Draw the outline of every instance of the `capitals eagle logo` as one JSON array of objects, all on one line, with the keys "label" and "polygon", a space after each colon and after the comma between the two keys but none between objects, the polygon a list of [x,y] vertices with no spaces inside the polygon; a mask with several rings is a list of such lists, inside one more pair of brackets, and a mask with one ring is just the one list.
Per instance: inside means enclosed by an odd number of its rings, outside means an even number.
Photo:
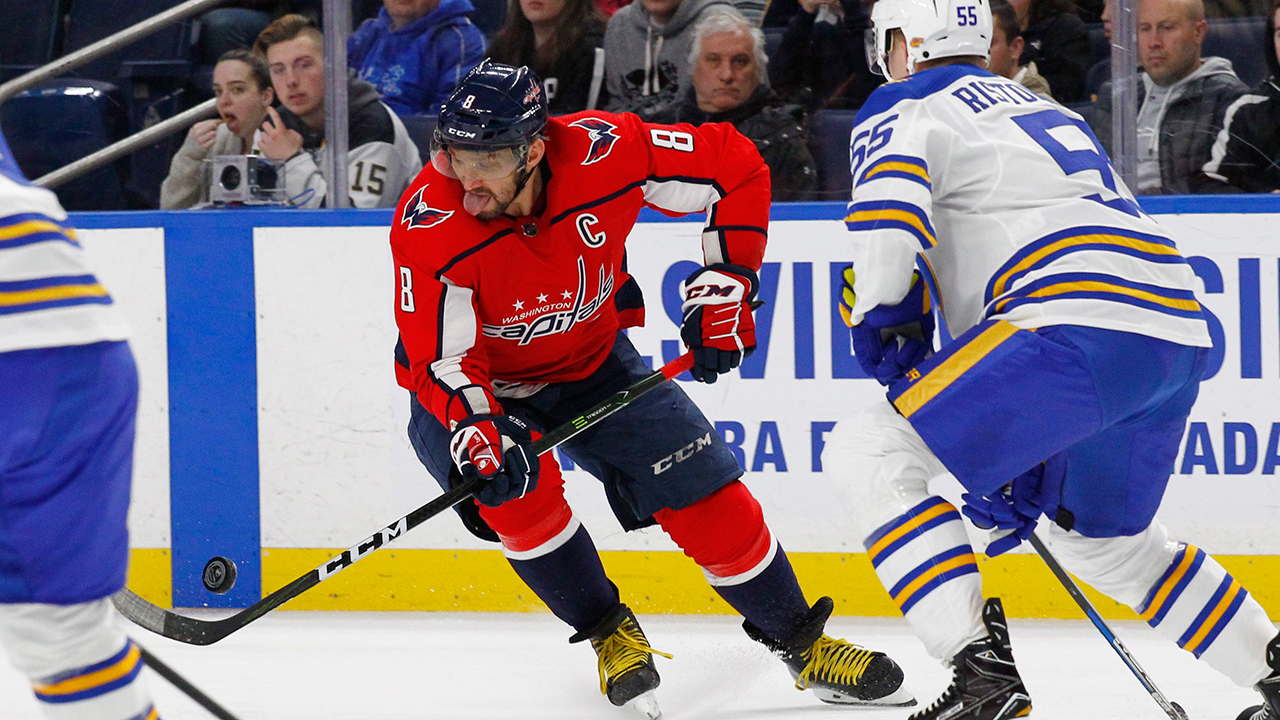
[{"label": "capitals eagle logo", "polygon": [[570,127],[580,127],[587,131],[592,143],[586,158],[581,165],[590,165],[600,161],[608,156],[619,137],[614,131],[617,130],[617,126],[598,118],[589,117],[570,123]]},{"label": "capitals eagle logo", "polygon": [[405,205],[401,220],[402,224],[408,223],[407,229],[430,228],[440,224],[451,217],[454,211],[447,211],[431,208],[421,199],[424,191],[428,185],[423,185]]}]

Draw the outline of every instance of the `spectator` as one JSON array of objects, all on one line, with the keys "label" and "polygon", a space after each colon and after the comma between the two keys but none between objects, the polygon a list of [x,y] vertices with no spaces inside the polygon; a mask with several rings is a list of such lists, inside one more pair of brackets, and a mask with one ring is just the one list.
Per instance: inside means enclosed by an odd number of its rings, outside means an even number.
[{"label": "spectator", "polygon": [[1223,129],[1219,132],[1204,170],[1205,174],[1214,181],[1227,184],[1218,190],[1237,192],[1280,192],[1280,30],[1280,0],[1275,0],[1267,26],[1267,37],[1271,40],[1272,51],[1267,58],[1271,74],[1254,92],[1238,99],[1226,110]]},{"label": "spectator", "polygon": [[208,200],[210,178],[204,162],[216,155],[248,154],[252,148],[254,136],[275,96],[265,62],[251,51],[242,48],[231,50],[222,55],[213,72],[213,88],[220,118],[197,122],[191,128],[184,143],[172,159],[169,173],[161,187],[160,208],[165,209],[185,209]]},{"label": "spectator", "polygon": [[805,114],[801,105],[783,103],[764,81],[767,70],[763,33],[738,12],[709,15],[696,25],[689,61],[692,68],[692,82],[679,103],[668,106],[655,118],[656,122],[701,124],[708,122],[728,122],[753,142],[770,169],[773,201],[816,200],[817,180],[816,165],[806,145]]},{"label": "spectator", "polygon": [[[1235,75],[1229,61],[1216,57],[1200,58],[1201,43],[1207,31],[1202,0],[1140,0],[1138,8],[1138,54],[1144,70],[1141,76],[1145,92],[1140,96],[1137,122],[1138,156],[1138,194],[1185,194],[1193,191],[1192,183],[1210,157],[1210,149],[1222,127],[1225,110],[1248,89]],[[1110,153],[1111,109],[1111,92],[1109,83],[1101,87],[1092,118],[1095,133]]]},{"label": "spectator", "polygon": [[463,77],[485,57],[486,42],[482,32],[469,19],[475,9],[469,0],[384,0],[384,6],[377,18],[365,21],[347,40],[348,64],[357,71],[360,78],[373,84],[387,105],[400,115],[434,114]]},{"label": "spectator", "polygon": [[[286,186],[294,203],[304,207],[323,207],[328,183],[320,171],[321,154],[329,152],[324,143],[325,119],[325,83],[323,35],[308,18],[288,14],[269,25],[256,39],[255,52],[266,59],[275,92],[282,102],[279,111],[270,107],[255,142],[264,156],[288,161],[285,167]],[[375,88],[348,71],[349,141],[348,164],[351,204],[356,207],[395,207],[403,190],[422,168],[417,149],[399,118],[381,101]]]},{"label": "spectator", "polygon": [[1036,63],[1038,70],[1050,84],[1057,100],[1063,103],[1075,103],[1084,99],[1084,81],[1092,59],[1090,43],[1087,30],[1080,18],[1072,12],[1072,0],[1009,0],[1017,12],[1024,42],[1024,49],[1019,61],[1020,66]]},{"label": "spectator", "polygon": [[677,102],[689,85],[689,61],[694,26],[709,14],[733,12],[733,6],[726,0],[637,0],[613,15],[608,22],[604,42],[606,54],[606,85],[610,100],[606,109],[613,112],[635,112],[648,121],[661,106]]},{"label": "spectator", "polygon": [[1047,99],[1052,100],[1051,85],[1038,73],[1035,61],[1024,65],[1018,64],[1025,46],[1016,12],[1011,4],[1005,0],[991,0],[991,10],[993,18],[993,30],[988,68],[992,73],[1011,79]]},{"label": "spectator", "polygon": [[504,25],[494,36],[490,49],[491,58],[497,62],[518,67],[528,65],[543,82],[550,114],[559,115],[587,109],[597,48],[601,47],[604,33],[604,18],[593,0],[510,0]]},{"label": "spectator", "polygon": [[860,0],[800,0],[797,11],[792,14],[776,51],[770,61],[770,81],[779,93],[790,100],[799,101],[811,108],[824,109],[831,108],[854,109],[860,107],[873,90],[883,82],[883,78],[868,68],[864,46],[865,33],[870,26],[870,20]]}]

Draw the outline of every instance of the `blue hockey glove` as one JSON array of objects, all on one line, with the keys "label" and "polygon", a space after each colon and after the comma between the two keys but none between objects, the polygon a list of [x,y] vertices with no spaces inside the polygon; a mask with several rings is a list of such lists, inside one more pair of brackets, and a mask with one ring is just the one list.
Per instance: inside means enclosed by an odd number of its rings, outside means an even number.
[{"label": "blue hockey glove", "polygon": [[929,356],[933,349],[932,339],[935,327],[929,292],[919,272],[913,272],[911,285],[906,296],[899,304],[891,306],[880,305],[867,312],[857,325],[851,325],[851,314],[856,298],[854,290],[855,273],[853,267],[845,268],[839,310],[850,330],[850,335],[855,357],[865,372],[886,387],[902,377],[906,372]]},{"label": "blue hockey glove", "polygon": [[988,530],[1001,529],[1011,531],[995,540],[987,547],[986,554],[990,557],[995,557],[1016,547],[1029,537],[1036,527],[1038,519],[1042,512],[1040,495],[1045,466],[1041,464],[1014,479],[1008,486],[987,496],[980,496],[970,493],[962,493],[963,506],[962,511],[978,528]]},{"label": "blue hockey glove", "polygon": [[450,443],[451,456],[464,479],[483,478],[488,481],[474,497],[484,505],[495,507],[507,501],[519,498],[535,489],[540,470],[540,460],[531,447],[533,441],[531,433],[523,422],[511,416],[475,415],[466,419],[455,428]]},{"label": "blue hockey glove", "polygon": [[710,384],[715,382],[718,375],[727,373],[753,352],[756,346],[755,327],[752,311],[759,284],[757,274],[748,268],[718,262],[698,269],[681,284],[683,298],[681,338],[694,354],[694,364],[690,371],[695,380]]}]

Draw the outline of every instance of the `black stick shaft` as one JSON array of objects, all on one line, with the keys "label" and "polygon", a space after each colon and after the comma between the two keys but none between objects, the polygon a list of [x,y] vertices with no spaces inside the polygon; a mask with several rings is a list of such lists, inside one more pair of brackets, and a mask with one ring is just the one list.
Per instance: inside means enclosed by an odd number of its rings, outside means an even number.
[{"label": "black stick shaft", "polygon": [[[317,568],[310,571],[232,616],[218,620],[208,621],[188,617],[157,606],[124,587],[111,598],[119,612],[138,625],[169,638],[190,644],[205,645],[214,643],[301,594],[434,516],[469,498],[486,482],[480,478],[472,478],[444,493]],[[690,368],[693,363],[692,352],[687,352],[624,390],[620,391],[577,417],[551,430],[533,444],[534,453],[541,455],[568,440],[633,402],[648,392]]]},{"label": "black stick shaft", "polygon": [[1121,640],[1117,637],[1076,584],[1036,534],[1032,533],[1029,539],[1030,543],[1069,594],[1151,696],[1169,716],[1173,720],[1187,720],[1186,714],[1178,704],[1170,702],[1156,686]]},{"label": "black stick shaft", "polygon": [[232,714],[180,675],[174,670],[135,642],[135,646],[139,648],[144,663],[214,716],[220,720],[239,720]]}]

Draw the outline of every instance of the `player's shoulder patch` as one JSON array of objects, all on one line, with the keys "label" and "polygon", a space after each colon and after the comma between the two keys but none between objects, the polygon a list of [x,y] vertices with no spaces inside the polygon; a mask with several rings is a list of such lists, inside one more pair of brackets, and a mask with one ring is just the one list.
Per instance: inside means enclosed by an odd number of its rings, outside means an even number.
[{"label": "player's shoulder patch", "polygon": [[621,136],[620,125],[599,115],[587,115],[568,122],[566,126],[584,134],[589,142],[580,162],[583,166],[593,165],[603,160],[610,155]]},{"label": "player's shoulder patch", "polygon": [[454,215],[455,211],[431,207],[427,200],[424,200],[424,195],[430,184],[425,182],[405,203],[397,223],[405,230],[432,228],[444,222]]},{"label": "player's shoulder patch", "polygon": [[975,65],[963,64],[952,64],[929,69],[912,75],[904,80],[889,82],[875,89],[856,115],[855,126],[870,118],[892,109],[904,101],[921,100],[948,87],[961,78],[972,76],[991,76],[988,71]]}]

